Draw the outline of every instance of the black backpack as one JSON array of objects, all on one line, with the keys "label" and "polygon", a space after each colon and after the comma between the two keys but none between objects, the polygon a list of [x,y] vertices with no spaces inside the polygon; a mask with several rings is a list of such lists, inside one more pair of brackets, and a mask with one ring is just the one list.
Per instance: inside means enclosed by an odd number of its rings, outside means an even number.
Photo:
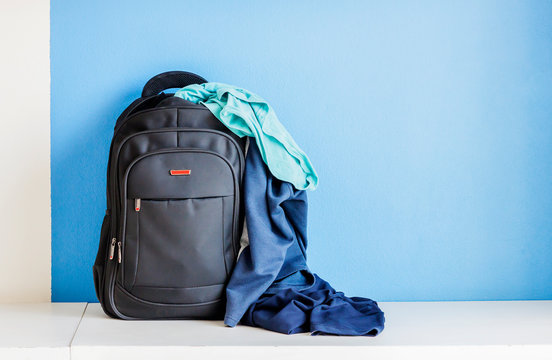
[{"label": "black backpack", "polygon": [[174,71],[157,75],[147,82],[140,98],[136,100],[121,114],[116,123],[110,151],[107,175],[107,208],[101,231],[99,248],[93,269],[96,294],[106,314],[123,319],[220,319],[224,316],[225,288],[238,255],[240,237],[243,224],[243,210],[240,187],[244,169],[245,138],[241,139],[224,126],[207,108],[160,91],[206,82],[205,78],[186,72]]}]

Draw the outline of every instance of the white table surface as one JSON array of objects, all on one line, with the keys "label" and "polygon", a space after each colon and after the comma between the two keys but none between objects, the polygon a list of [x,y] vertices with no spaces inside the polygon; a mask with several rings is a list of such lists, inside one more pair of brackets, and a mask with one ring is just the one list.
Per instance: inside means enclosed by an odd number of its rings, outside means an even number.
[{"label": "white table surface", "polygon": [[36,303],[34,304],[0,304],[0,359],[4,360],[19,359],[70,359],[70,345],[86,307],[86,303]]},{"label": "white table surface", "polygon": [[[247,326],[225,327],[221,321],[124,321],[107,318],[98,304],[41,304],[0,305],[2,324],[0,328],[0,359],[24,358],[33,359],[68,358],[80,360],[95,359],[238,359],[242,360],[295,359],[441,359],[552,359],[552,301],[507,301],[503,302],[439,302],[379,303],[386,314],[386,330],[376,338],[364,337],[312,336],[302,334],[289,336]],[[52,350],[48,355],[40,356],[42,351]],[[10,354],[16,357],[7,357],[2,355]],[[23,352],[16,354],[17,348]]]}]

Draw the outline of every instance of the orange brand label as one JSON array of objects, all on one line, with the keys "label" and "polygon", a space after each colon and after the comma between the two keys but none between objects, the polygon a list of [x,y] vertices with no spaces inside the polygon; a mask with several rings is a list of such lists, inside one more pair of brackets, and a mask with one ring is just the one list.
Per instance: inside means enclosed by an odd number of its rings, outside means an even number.
[{"label": "orange brand label", "polygon": [[191,174],[191,170],[187,169],[183,170],[170,170],[170,175],[177,176],[185,175],[186,176]]}]

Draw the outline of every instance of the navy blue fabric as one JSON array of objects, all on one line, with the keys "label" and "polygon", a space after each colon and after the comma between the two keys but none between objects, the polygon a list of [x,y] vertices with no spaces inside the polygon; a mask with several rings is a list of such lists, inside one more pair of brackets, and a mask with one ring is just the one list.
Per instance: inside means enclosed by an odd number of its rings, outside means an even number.
[{"label": "navy blue fabric", "polygon": [[360,335],[375,336],[384,329],[384,316],[376,302],[369,299],[357,297],[349,298],[340,292],[336,292],[329,284],[310,271],[306,263],[307,196],[305,190],[297,190],[289,183],[274,178],[263,161],[256,144],[251,140],[247,156],[244,180],[244,198],[249,244],[240,255],[227,287],[227,302],[225,324],[233,327],[241,320],[243,324],[260,327],[287,334],[302,332],[311,332],[315,335],[325,334],[342,335]]},{"label": "navy blue fabric", "polygon": [[240,320],[249,306],[255,302],[277,279],[281,279],[298,271],[308,269],[306,262],[306,252],[307,196],[305,191],[297,190],[289,183],[278,180],[269,172],[254,141],[251,140],[247,155],[243,185],[244,192],[245,214],[250,245],[243,250],[232,273],[226,292],[227,296],[226,314],[224,320],[226,325],[235,326]]},{"label": "navy blue fabric", "polygon": [[384,315],[375,302],[369,299],[358,297],[348,298],[341,292],[336,292],[330,285],[315,274],[311,274],[314,278],[314,283],[310,288],[299,290],[293,286],[282,288],[274,293],[270,292],[266,293],[248,309],[242,320],[245,325],[255,326],[286,334],[292,334],[306,332],[310,332],[314,335],[351,335],[374,336],[380,333],[384,327]]}]

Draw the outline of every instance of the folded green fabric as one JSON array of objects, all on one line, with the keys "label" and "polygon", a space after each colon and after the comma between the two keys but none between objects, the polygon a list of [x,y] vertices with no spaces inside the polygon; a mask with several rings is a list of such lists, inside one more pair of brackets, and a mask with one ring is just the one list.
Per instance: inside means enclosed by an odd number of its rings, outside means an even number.
[{"label": "folded green fabric", "polygon": [[315,170],[307,156],[299,147],[288,132],[280,122],[271,106],[259,96],[246,90],[222,83],[211,82],[207,83],[190,85],[179,90],[173,95],[194,103],[200,103],[207,107],[223,124],[240,137],[247,136],[255,138],[263,160],[273,175],[280,180],[288,182],[294,185],[296,189],[302,190],[306,189],[314,190],[318,183],[318,177]]}]

